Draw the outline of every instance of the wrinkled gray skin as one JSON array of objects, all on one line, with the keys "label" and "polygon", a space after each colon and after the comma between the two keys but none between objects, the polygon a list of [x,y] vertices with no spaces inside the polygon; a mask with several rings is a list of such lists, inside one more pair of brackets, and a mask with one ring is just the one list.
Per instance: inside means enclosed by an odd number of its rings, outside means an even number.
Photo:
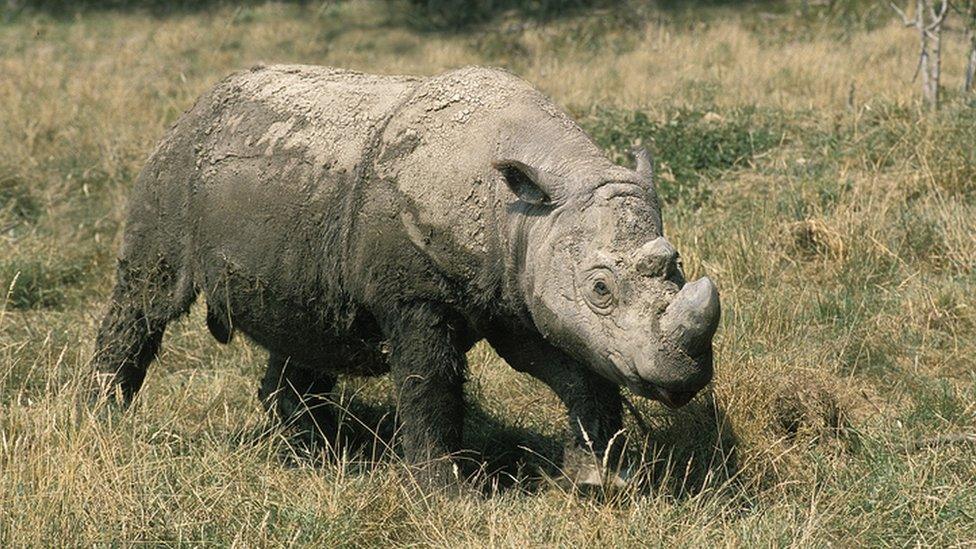
[{"label": "wrinkled gray skin", "polygon": [[223,343],[239,330],[271,352],[260,395],[272,413],[329,431],[332,414],[314,401],[331,391],[337,374],[375,375],[390,372],[396,387],[406,458],[417,463],[460,450],[466,350],[483,337],[513,367],[546,382],[566,404],[578,444],[602,454],[621,425],[620,385],[673,407],[683,405],[712,378],[711,340],[719,318],[718,292],[707,277],[686,285],[676,251],[664,236],[647,153],[639,153],[637,172],[612,164],[574,122],[535,89],[508,72],[471,67],[428,78],[369,75],[314,66],[270,66],[231,75],[203,96],[181,117],[152,154],[133,190],[112,303],[100,330],[94,362],[104,387],[118,387],[127,402],[140,387],[167,323],[184,314],[199,293],[206,294],[209,330]]}]

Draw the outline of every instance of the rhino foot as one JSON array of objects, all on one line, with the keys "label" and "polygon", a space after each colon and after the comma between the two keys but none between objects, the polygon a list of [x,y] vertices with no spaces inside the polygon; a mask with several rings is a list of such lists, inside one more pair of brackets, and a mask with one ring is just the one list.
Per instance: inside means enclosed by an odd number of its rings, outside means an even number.
[{"label": "rhino foot", "polygon": [[565,487],[585,492],[603,489],[613,491],[622,490],[631,484],[632,472],[629,467],[616,468],[609,464],[605,466],[600,459],[586,449],[575,447],[565,449],[562,471],[563,476],[559,483]]}]

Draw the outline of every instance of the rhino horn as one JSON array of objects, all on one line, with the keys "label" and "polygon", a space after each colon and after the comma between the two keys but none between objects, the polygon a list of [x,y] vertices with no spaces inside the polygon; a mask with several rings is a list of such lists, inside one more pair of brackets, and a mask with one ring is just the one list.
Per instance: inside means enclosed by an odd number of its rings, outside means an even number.
[{"label": "rhino horn", "polygon": [[636,163],[636,172],[649,189],[654,189],[654,164],[652,156],[646,147],[641,146],[634,149],[633,153]]},{"label": "rhino horn", "polygon": [[662,334],[678,345],[690,356],[695,357],[708,350],[720,319],[720,308],[718,292],[713,282],[706,276],[694,282],[687,284],[679,291],[674,300],[667,308],[661,319],[660,324]]}]

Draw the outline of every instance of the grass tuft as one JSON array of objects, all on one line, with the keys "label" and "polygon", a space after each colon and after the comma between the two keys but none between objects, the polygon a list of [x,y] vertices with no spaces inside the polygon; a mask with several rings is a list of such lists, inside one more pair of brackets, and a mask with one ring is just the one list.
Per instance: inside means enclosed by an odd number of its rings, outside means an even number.
[{"label": "grass tuft", "polygon": [[0,260],[0,286],[7,291],[7,308],[14,309],[62,308],[68,300],[69,293],[87,280],[88,266],[76,260],[49,255],[43,258],[6,257]]}]

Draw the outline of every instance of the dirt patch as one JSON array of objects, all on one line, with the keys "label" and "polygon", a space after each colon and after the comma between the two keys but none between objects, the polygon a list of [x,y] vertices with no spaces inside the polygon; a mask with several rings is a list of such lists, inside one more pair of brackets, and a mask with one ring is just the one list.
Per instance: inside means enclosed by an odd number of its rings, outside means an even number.
[{"label": "dirt patch", "polygon": [[815,219],[808,219],[787,224],[785,230],[789,249],[792,255],[805,259],[813,259],[819,257],[838,259],[844,258],[845,247],[843,239],[839,233],[821,220]]},{"label": "dirt patch", "polygon": [[846,422],[846,412],[837,396],[838,388],[828,381],[811,376],[797,376],[783,383],[774,393],[771,408],[773,420],[773,427],[777,434],[788,439],[834,439],[841,433]]}]

